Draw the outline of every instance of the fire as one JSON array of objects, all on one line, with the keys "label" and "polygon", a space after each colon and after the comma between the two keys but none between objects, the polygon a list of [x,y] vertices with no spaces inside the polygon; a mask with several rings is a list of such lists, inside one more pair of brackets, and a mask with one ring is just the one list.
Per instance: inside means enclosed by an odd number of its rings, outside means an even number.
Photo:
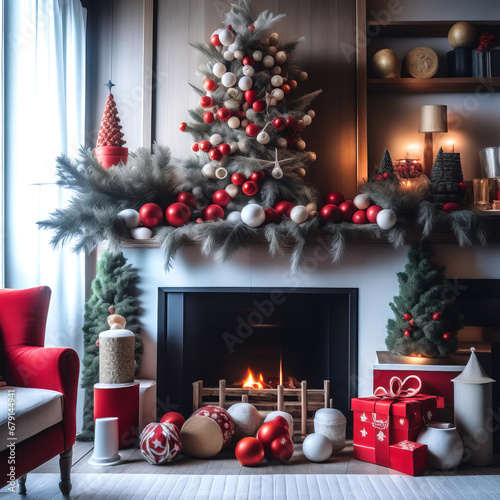
[{"label": "fire", "polygon": [[261,372],[259,376],[259,380],[254,380],[254,375],[251,369],[249,367],[247,371],[247,376],[243,381],[243,387],[245,388],[262,389],[264,388],[264,380],[262,374]]}]

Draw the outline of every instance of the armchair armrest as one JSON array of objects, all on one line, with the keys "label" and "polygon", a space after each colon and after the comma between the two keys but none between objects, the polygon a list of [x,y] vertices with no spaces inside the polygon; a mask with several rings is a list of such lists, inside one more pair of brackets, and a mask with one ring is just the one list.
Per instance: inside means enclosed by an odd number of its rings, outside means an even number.
[{"label": "armchair armrest", "polygon": [[11,348],[6,355],[7,364],[6,379],[10,385],[52,390],[60,392],[64,395],[63,423],[65,444],[65,450],[74,444],[76,433],[76,407],[79,372],[79,359],[77,353],[72,348],[52,348],[25,346]]}]

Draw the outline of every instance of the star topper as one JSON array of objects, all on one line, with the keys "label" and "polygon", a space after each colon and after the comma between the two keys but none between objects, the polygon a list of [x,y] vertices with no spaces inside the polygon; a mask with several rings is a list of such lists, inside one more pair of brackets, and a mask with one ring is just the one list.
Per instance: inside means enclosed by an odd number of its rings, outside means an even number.
[{"label": "star topper", "polygon": [[110,81],[112,80],[108,80],[108,82],[104,84],[104,85],[108,87],[110,94],[112,90],[112,87],[116,86]]}]

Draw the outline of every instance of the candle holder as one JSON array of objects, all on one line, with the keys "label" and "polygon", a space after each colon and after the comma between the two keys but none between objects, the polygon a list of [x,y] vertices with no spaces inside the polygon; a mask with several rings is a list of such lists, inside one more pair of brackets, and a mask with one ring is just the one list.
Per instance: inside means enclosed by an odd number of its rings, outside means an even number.
[{"label": "candle holder", "polygon": [[422,165],[419,159],[399,159],[394,167],[394,171],[400,183],[400,187],[405,190],[410,190],[423,181],[425,177],[422,173]]}]

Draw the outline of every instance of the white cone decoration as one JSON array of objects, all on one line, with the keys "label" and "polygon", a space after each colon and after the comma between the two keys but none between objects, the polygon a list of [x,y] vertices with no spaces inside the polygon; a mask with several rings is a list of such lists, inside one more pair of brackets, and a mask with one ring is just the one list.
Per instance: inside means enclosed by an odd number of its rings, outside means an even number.
[{"label": "white cone decoration", "polygon": [[215,64],[212,69],[213,74],[217,77],[220,78],[226,73],[226,68],[224,64],[220,62],[219,62]]},{"label": "white cone decoration", "polygon": [[283,176],[283,172],[281,168],[278,165],[274,167],[272,171],[272,177],[276,179],[281,179]]},{"label": "white cone decoration", "polygon": [[227,215],[226,220],[229,222],[237,222],[241,221],[241,212],[237,211],[232,211],[234,212],[231,212]]},{"label": "white cone decoration", "polygon": [[253,228],[258,227],[264,223],[265,219],[265,212],[263,208],[259,205],[255,204],[249,204],[244,207],[241,212],[241,220],[248,226]]},{"label": "white cone decoration", "polygon": [[301,224],[307,221],[309,217],[309,212],[306,207],[301,205],[296,205],[298,206],[293,207],[290,213],[290,218],[293,222],[297,224]]},{"label": "white cone decoration", "polygon": [[139,213],[136,210],[132,209],[125,209],[118,213],[117,216],[121,218],[125,221],[127,228],[131,229],[135,228],[139,226],[141,221]]},{"label": "white cone decoration", "polygon": [[395,225],[397,221],[397,216],[391,209],[385,209],[380,211],[377,215],[377,223],[382,229],[387,230],[391,229]]},{"label": "white cone decoration", "polygon": [[219,40],[222,44],[223,45],[227,47],[231,45],[234,42],[235,38],[235,34],[231,31],[227,29],[223,29],[219,34]]},{"label": "white cone decoration", "polygon": [[366,194],[359,194],[354,198],[353,202],[356,207],[360,210],[365,210],[371,205],[371,201],[368,195]]},{"label": "white cone decoration", "polygon": [[216,169],[215,173],[215,177],[220,180],[224,179],[226,178],[228,174],[226,169],[224,167],[220,167]]}]

